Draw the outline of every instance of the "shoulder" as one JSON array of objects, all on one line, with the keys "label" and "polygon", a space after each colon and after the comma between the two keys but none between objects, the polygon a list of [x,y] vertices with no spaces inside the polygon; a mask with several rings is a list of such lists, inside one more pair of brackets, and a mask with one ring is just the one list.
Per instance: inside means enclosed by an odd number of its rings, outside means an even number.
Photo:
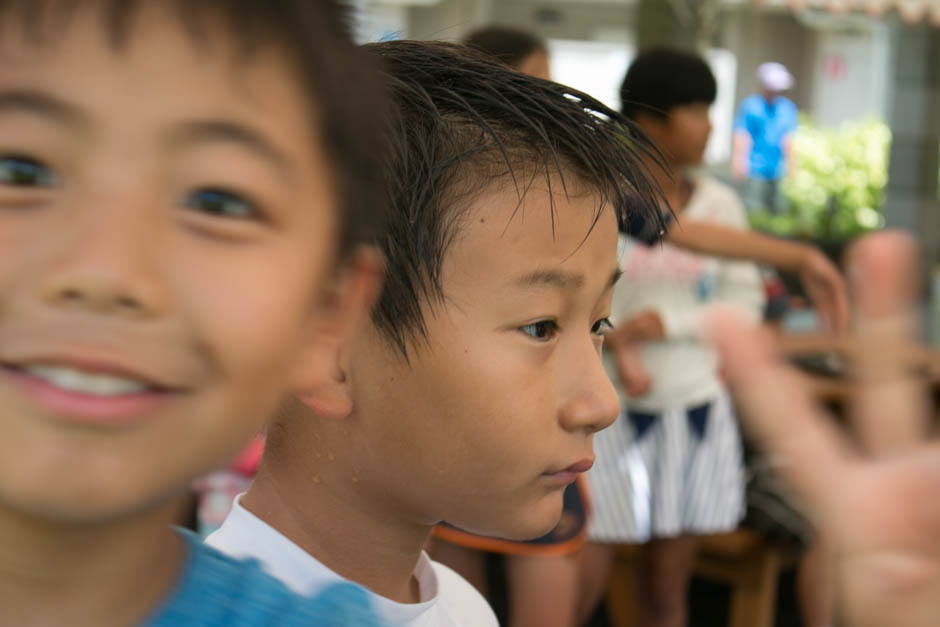
[{"label": "shoulder", "polygon": [[740,109],[744,111],[751,112],[758,108],[761,103],[762,97],[757,94],[753,94],[748,96],[742,100],[740,105]]},{"label": "shoulder", "polygon": [[746,212],[738,194],[734,188],[710,176],[702,176],[697,179],[697,195],[701,201],[695,204],[699,207],[695,213],[704,219],[738,226],[747,226]]},{"label": "shoulder", "polygon": [[710,203],[716,204],[722,207],[730,206],[741,207],[741,202],[737,192],[733,187],[721,181],[710,176],[701,176],[695,181],[698,188],[698,193]]},{"label": "shoulder", "polygon": [[798,107],[796,105],[792,100],[784,97],[780,97],[780,101],[778,107],[777,106],[778,115],[784,115],[789,120],[793,122],[797,121],[799,113]]},{"label": "shoulder", "polygon": [[460,575],[446,565],[432,561],[431,563],[438,581],[438,591],[439,601],[449,613],[460,619],[462,625],[477,627],[497,627],[498,623],[495,615],[489,604],[479,591]]},{"label": "shoulder", "polygon": [[352,624],[377,625],[366,592],[357,586],[346,584],[333,586],[314,597],[308,598],[290,591],[285,585],[263,572],[256,561],[236,559],[204,544],[192,534],[183,533],[189,548],[189,556],[176,590],[164,607],[148,625],[158,627],[186,624],[194,626],[223,624],[232,626],[279,625],[289,626],[313,624],[333,626]]}]

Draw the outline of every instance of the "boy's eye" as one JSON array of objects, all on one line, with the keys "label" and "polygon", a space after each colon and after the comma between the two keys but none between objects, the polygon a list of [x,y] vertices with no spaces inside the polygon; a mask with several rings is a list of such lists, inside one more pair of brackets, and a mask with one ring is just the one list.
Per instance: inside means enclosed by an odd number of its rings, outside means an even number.
[{"label": "boy's eye", "polygon": [[551,320],[543,320],[519,327],[521,331],[533,338],[542,341],[547,341],[553,338],[559,330],[559,327],[555,321]]},{"label": "boy's eye", "polygon": [[186,197],[183,204],[191,209],[217,216],[232,218],[247,219],[259,217],[260,213],[252,203],[236,193],[220,189],[207,188],[194,191]]},{"label": "boy's eye", "polygon": [[55,184],[55,178],[50,169],[38,161],[29,157],[13,155],[2,155],[0,159],[0,185],[20,187],[48,187]]},{"label": "boy's eye", "polygon": [[594,323],[592,329],[592,333],[602,336],[606,334],[614,328],[613,324],[610,322],[609,318],[604,318]]}]

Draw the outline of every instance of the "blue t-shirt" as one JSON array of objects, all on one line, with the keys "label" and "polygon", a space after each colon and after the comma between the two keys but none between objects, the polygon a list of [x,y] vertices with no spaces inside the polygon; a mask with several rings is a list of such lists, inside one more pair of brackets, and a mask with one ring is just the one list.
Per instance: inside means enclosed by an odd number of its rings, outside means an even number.
[{"label": "blue t-shirt", "polygon": [[321,627],[343,627],[351,625],[369,627],[381,625],[372,611],[366,592],[354,584],[336,584],[311,598],[306,598],[291,591],[283,584],[262,571],[256,561],[234,559],[206,545],[195,534],[180,530],[189,550],[175,591],[151,619],[144,623],[144,627],[208,627],[212,626],[239,627],[271,626],[286,627],[314,626]]},{"label": "blue t-shirt", "polygon": [[798,111],[796,105],[787,98],[779,96],[770,104],[762,95],[756,94],[746,98],[741,104],[734,123],[735,131],[745,131],[750,135],[752,142],[750,157],[750,178],[778,180],[785,175],[786,164],[783,155],[783,139],[795,130],[798,124]]}]

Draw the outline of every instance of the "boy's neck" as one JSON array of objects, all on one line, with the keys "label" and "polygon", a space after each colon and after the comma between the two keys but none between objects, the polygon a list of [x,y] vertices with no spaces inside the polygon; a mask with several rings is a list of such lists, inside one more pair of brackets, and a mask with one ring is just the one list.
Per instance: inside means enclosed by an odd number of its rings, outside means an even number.
[{"label": "boy's neck", "polygon": [[107,523],[68,524],[51,522],[0,508],[0,625],[40,625],[101,626],[138,624],[149,616],[170,593],[177,580],[184,551],[181,540],[171,528],[180,506],[174,502],[133,518]]},{"label": "boy's neck", "polygon": [[329,438],[306,442],[304,435],[293,431],[279,444],[276,456],[266,456],[251,487],[240,504],[270,525],[328,568],[346,578],[368,588],[377,594],[397,602],[410,603],[420,602],[420,592],[414,572],[432,526],[411,521],[394,508],[394,504],[368,495],[364,485],[355,480],[342,460],[346,452],[328,448],[329,462],[316,465],[311,452],[322,448]]}]

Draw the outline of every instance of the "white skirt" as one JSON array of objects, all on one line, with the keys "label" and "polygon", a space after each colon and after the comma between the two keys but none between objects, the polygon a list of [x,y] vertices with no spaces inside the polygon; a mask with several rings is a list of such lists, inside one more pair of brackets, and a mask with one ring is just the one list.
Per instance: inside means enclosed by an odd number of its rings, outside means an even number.
[{"label": "white skirt", "polygon": [[725,391],[710,402],[695,407],[670,409],[660,414],[625,410],[615,423],[595,436],[595,465],[588,473],[593,508],[588,527],[589,540],[605,543],[633,543],[655,538],[673,537],[683,533],[704,534],[733,530],[743,516],[745,508],[744,490],[745,484],[740,435],[730,399]]}]

